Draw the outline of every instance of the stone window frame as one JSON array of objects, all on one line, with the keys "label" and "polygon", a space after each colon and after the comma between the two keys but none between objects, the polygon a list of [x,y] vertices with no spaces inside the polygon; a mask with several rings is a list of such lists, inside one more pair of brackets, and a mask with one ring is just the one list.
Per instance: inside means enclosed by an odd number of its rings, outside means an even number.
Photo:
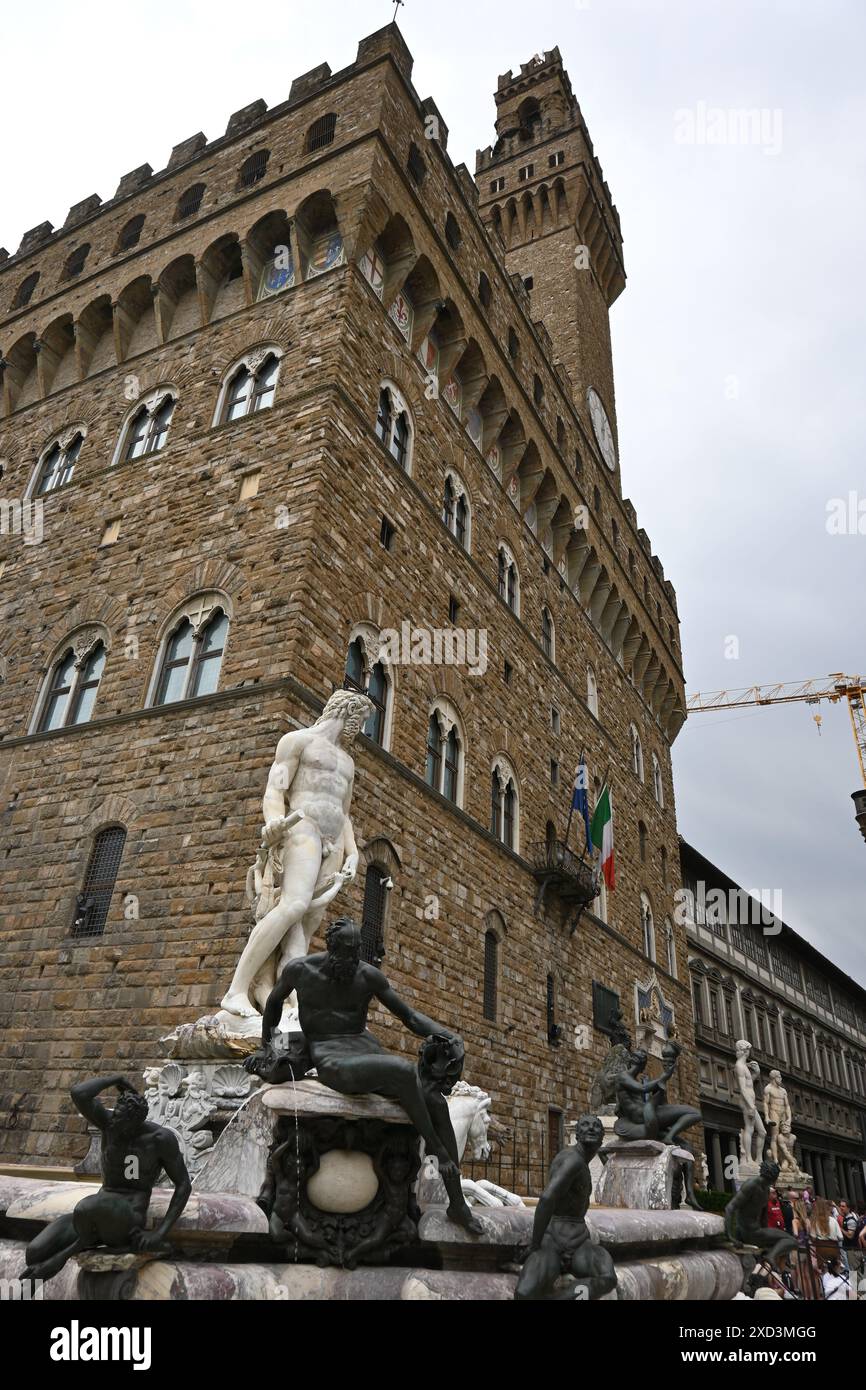
[{"label": "stone window frame", "polygon": [[[440,737],[437,785],[432,789],[460,809],[464,808],[465,783],[466,779],[466,739],[464,722],[457,708],[447,696],[438,695],[428,705],[428,716],[425,726],[425,782],[426,778],[426,741],[431,719],[435,718],[439,726]],[[447,741],[452,729],[456,730],[458,747],[457,778],[456,794],[452,801],[444,791],[445,765],[445,756]],[[427,780],[427,786],[433,785]]]},{"label": "stone window frame", "polygon": [[663,810],[665,805],[663,779],[661,765],[656,753],[652,750],[651,755],[651,776],[653,795],[659,809]]},{"label": "stone window frame", "polygon": [[666,967],[669,973],[674,979],[678,979],[678,968],[676,950],[676,944],[673,923],[671,918],[668,914],[663,921],[663,934],[665,946]]},{"label": "stone window frame", "polygon": [[[115,448],[110,465],[112,469],[124,463],[136,463],[161,453],[168,447],[171,428],[174,422],[180,395],[179,389],[171,384],[162,384],[141,395],[133,402],[122,419]],[[158,449],[146,451],[135,459],[126,459],[129,431],[132,423],[144,406],[151,422],[170,396],[174,403],[164,444]]]},{"label": "stone window frame", "polygon": [[157,705],[156,697],[159,689],[169,642],[183,621],[188,619],[193,629],[193,643],[199,642],[212,618],[219,609],[224,613],[228,621],[228,628],[222,655],[219,675],[221,679],[229,649],[234,616],[232,601],[223,589],[197,590],[175,607],[161,629],[155,660],[153,664],[144,708],[167,708],[186,700],[197,698],[186,693],[193,674],[197,667],[195,645],[188,664],[184,692],[180,700]]},{"label": "stone window frame", "polygon": [[541,643],[544,654],[551,663],[555,666],[557,657],[556,646],[556,626],[553,614],[548,605],[544,603],[541,610],[542,625],[541,630]]},{"label": "stone window frame", "polygon": [[[80,689],[81,675],[89,659],[100,644],[104,647],[107,663],[111,648],[111,634],[103,623],[85,623],[74,629],[61,641],[55,644],[41,681],[38,695],[34,704],[28,728],[28,735],[43,732],[40,728],[52,690],[54,677],[59,664],[71,648],[75,656],[75,675],[70,689],[63,723],[57,729],[77,726],[68,724],[68,717],[74,707]],[[105,667],[98,683],[94,706],[105,672]]]},{"label": "stone window frame", "polygon": [[[44,499],[69,486],[73,479],[74,470],[78,463],[87,435],[87,426],[83,423],[78,423],[54,432],[48,439],[40,451],[25,491],[25,499],[40,497]],[[73,462],[73,471],[64,482],[44,493],[40,493],[38,490],[49,455],[55,447],[59,445],[62,454],[66,455],[80,435],[81,443]]]},{"label": "stone window frame", "polygon": [[[516,854],[520,854],[521,815],[520,810],[521,800],[519,779],[513,764],[506,754],[500,752],[491,760],[491,810],[493,784],[498,781],[499,791],[499,801],[497,827],[490,830],[499,841]],[[513,789],[513,843],[509,845],[505,835],[505,799],[509,786]]]},{"label": "stone window frame", "polygon": [[[511,547],[505,540],[500,540],[497,547],[497,560],[499,568],[498,581],[498,595],[519,620],[521,612],[521,593],[520,570]],[[508,573],[511,568],[514,572],[514,605],[508,600]],[[505,578],[504,593],[500,578],[504,569]],[[504,567],[500,564],[504,557]]]},{"label": "stone window frame", "polygon": [[284,349],[273,343],[256,344],[233,360],[222,376],[214,412],[211,428],[216,428],[224,424],[234,424],[256,412],[248,411],[231,421],[224,418],[229,389],[237,373],[244,367],[255,380],[270,356],[277,358],[277,375],[274,384],[274,402],[266,409],[273,409],[276,402],[276,392],[279,387]]},{"label": "stone window frame", "polygon": [[640,895],[641,944],[643,953],[653,964],[657,964],[657,946],[654,913],[648,892],[642,888]]},{"label": "stone window frame", "polygon": [[[483,918],[481,999],[482,1003],[482,1017],[485,1022],[496,1023],[500,1021],[499,1016],[501,997],[502,962],[503,950],[507,936],[507,926],[503,914],[497,909],[490,909]],[[488,951],[488,941],[492,943],[492,950]],[[488,1011],[488,1001],[492,1001]]]},{"label": "stone window frame", "polygon": [[587,694],[586,699],[587,707],[592,715],[597,719],[599,718],[599,701],[598,682],[596,674],[592,665],[588,664],[586,670],[586,680]]},{"label": "stone window frame", "polygon": [[[382,378],[379,384],[376,408],[376,436],[395,463],[408,476],[412,476],[415,434],[415,426],[413,414],[404,394],[391,378]],[[396,425],[400,416],[405,417],[408,435],[405,461],[401,463],[394,451],[394,444]],[[387,393],[390,401],[390,426],[387,440],[378,430],[378,423],[381,397],[383,393]]]},{"label": "stone window frame", "polygon": [[380,628],[368,621],[359,621],[351,627],[346,646],[346,654],[356,640],[360,644],[366,691],[375,665],[380,663],[385,674],[386,686],[382,740],[378,745],[385,751],[389,751],[391,746],[395,705],[395,671],[384,650]]},{"label": "stone window frame", "polygon": [[642,742],[636,725],[632,721],[629,725],[629,733],[631,744],[631,764],[633,773],[641,783],[645,784],[645,774]]},{"label": "stone window frame", "polygon": [[[472,507],[469,491],[462,478],[455,468],[447,466],[445,477],[445,488],[450,480],[453,492],[453,498],[452,517],[450,523],[446,519],[444,513],[445,509],[444,494],[443,495],[443,514],[442,519],[450,533],[458,542],[467,554],[471,554],[472,548],[472,522],[473,518]],[[465,518],[464,537],[462,542],[458,534],[457,519],[457,510],[460,500],[464,502],[466,514]]]}]

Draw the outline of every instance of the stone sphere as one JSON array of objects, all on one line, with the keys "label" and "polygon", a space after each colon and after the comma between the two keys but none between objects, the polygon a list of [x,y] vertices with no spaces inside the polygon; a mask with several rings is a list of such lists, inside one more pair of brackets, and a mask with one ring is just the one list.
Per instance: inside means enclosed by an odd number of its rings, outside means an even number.
[{"label": "stone sphere", "polygon": [[370,1156],[360,1152],[344,1150],[331,1150],[322,1156],[318,1171],[308,1181],[307,1194],[310,1201],[317,1209],[326,1212],[342,1214],[354,1213],[362,1210],[372,1202],[378,1190],[379,1182]]}]

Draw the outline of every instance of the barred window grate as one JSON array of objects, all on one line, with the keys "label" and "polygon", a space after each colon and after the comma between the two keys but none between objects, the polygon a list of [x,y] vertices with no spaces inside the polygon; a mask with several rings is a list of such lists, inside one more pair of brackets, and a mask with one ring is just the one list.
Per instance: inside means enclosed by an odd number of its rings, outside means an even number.
[{"label": "barred window grate", "polygon": [[329,113],[316,120],[308,130],[306,146],[308,152],[314,152],[331,144],[334,140],[337,121],[337,113]]},{"label": "barred window grate", "polygon": [[239,181],[240,187],[250,187],[262,179],[266,171],[271,151],[263,149],[253,153],[241,166]]},{"label": "barred window grate", "polygon": [[485,933],[484,946],[483,1010],[484,1018],[495,1022],[497,1015],[498,942],[495,934],[491,929]]},{"label": "barred window grate", "polygon": [[361,949],[362,959],[378,967],[385,955],[384,926],[388,890],[385,886],[389,877],[388,871],[381,865],[375,862],[368,865],[365,877],[364,897],[362,906]]},{"label": "barred window grate", "polygon": [[128,221],[121,232],[118,245],[120,251],[131,249],[137,245],[140,239],[145,220],[144,214],[138,214]]},{"label": "barred window grate", "polygon": [[197,183],[186,190],[181,196],[178,202],[176,218],[180,220],[195,214],[200,208],[206,187],[204,183]]},{"label": "barred window grate", "polygon": [[95,839],[82,890],[77,901],[71,932],[72,937],[99,935],[103,932],[126,840],[126,830],[121,826],[112,826],[100,832]]}]

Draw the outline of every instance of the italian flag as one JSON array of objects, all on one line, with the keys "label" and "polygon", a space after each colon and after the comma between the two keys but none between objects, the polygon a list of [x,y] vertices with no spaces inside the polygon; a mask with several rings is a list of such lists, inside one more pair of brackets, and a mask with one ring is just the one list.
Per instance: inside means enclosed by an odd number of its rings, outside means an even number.
[{"label": "italian flag", "polygon": [[591,837],[593,845],[600,850],[602,872],[608,889],[612,891],[615,887],[615,874],[613,822],[610,788],[605,784],[596,804],[591,823]]}]

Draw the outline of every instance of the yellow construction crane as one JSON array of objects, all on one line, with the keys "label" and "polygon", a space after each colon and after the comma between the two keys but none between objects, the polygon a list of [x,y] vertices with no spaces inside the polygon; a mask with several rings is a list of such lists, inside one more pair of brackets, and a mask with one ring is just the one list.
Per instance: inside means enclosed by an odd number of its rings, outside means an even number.
[{"label": "yellow construction crane", "polygon": [[[864,790],[852,794],[855,804],[855,814],[862,833],[866,839],[866,709],[864,705],[866,685],[860,676],[853,677],[835,673],[828,676],[803,681],[694,694],[687,701],[688,714],[707,711],[784,703],[804,702],[808,704],[817,704],[824,699],[832,703],[847,701],[862,782]],[[815,716],[820,731],[820,716]]]}]

